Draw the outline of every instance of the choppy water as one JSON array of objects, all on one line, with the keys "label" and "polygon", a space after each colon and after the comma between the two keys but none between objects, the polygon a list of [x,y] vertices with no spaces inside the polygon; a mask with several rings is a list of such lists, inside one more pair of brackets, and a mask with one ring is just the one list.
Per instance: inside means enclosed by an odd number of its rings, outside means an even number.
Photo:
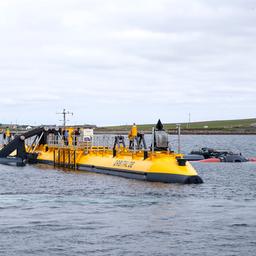
[{"label": "choppy water", "polygon": [[[28,166],[21,168],[6,166],[0,166],[0,255],[125,255],[255,255],[256,247],[256,163],[223,163],[217,164],[193,163],[205,183],[200,185],[186,185],[151,183],[98,174],[54,170],[46,165]],[[197,146],[203,146],[207,145],[222,148],[229,148],[243,152],[246,156],[256,156],[256,143],[255,136],[182,136],[183,151],[187,151]],[[171,137],[175,144],[177,138]]]}]

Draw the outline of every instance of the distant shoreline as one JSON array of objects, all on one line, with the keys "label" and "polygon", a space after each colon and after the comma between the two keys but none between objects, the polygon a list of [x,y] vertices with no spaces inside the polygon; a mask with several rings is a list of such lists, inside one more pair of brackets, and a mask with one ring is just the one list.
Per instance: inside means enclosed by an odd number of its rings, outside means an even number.
[{"label": "distant shoreline", "polygon": [[[256,135],[256,129],[235,129],[231,130],[219,129],[181,129],[181,135]],[[111,130],[99,128],[94,128],[94,134],[98,135],[102,134],[117,135],[126,135],[128,134],[130,130],[118,130],[111,129]],[[171,135],[177,135],[177,129],[166,129],[166,132]],[[21,134],[28,131],[26,130],[11,130],[11,133],[16,134]],[[146,130],[138,129],[139,132],[145,134],[150,134],[153,132],[150,130]]]},{"label": "distant shoreline", "polygon": [[[256,118],[249,118],[245,119],[227,120],[204,121],[200,122],[180,123],[181,130],[181,134],[186,135],[256,135]],[[107,126],[98,127],[95,125],[85,125],[77,125],[74,127],[87,128],[94,128],[94,134],[128,134],[131,128],[131,125]],[[22,125],[14,124],[16,125],[6,124],[1,124],[0,129],[5,129],[9,126],[14,134],[18,133],[22,133],[28,130],[28,129],[35,128],[35,126],[26,125]],[[137,124],[138,130],[146,134],[150,134],[155,124]],[[166,131],[170,134],[177,134],[177,123],[163,123]],[[49,124],[44,126],[50,126]],[[55,127],[61,127],[60,125]],[[71,124],[67,126],[72,126]]]},{"label": "distant shoreline", "polygon": [[[179,124],[181,128],[181,134],[196,135],[256,135],[256,118],[250,118],[248,119],[225,120],[205,121],[199,122],[181,123]],[[122,134],[127,134],[132,126],[130,125],[122,125],[120,126],[116,126],[98,127],[95,129],[95,133]],[[166,131],[170,134],[177,134],[177,123],[163,123]],[[156,124],[137,124],[138,130],[140,131],[144,131],[145,134],[151,133],[152,129]]]},{"label": "distant shoreline", "polygon": [[[206,130],[201,130],[197,129],[193,130],[192,129],[188,130],[186,129],[182,129],[181,131],[181,135],[256,135],[256,130],[210,130],[212,129]],[[125,135],[129,133],[129,131],[127,130],[114,130],[108,131],[110,130],[104,130],[98,129],[96,128],[94,133],[97,134],[104,134],[117,135],[115,134]],[[177,135],[177,130],[175,129],[171,130],[166,130],[168,133],[169,134],[173,135]],[[151,134],[151,131],[145,131],[141,130],[140,132],[146,134]]]}]

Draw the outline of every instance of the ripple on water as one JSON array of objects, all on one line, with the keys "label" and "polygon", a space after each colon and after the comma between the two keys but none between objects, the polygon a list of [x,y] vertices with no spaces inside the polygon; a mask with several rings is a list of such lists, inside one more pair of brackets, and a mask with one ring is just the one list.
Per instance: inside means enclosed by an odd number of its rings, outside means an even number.
[{"label": "ripple on water", "polygon": [[[0,166],[0,255],[97,255],[217,255],[255,255],[256,220],[255,216],[256,202],[256,163],[229,164],[223,163],[219,164],[193,163],[205,183],[198,185],[186,185],[150,183],[103,175],[55,170],[48,166],[42,165],[19,168],[8,166]],[[229,145],[231,149],[240,149],[245,155],[252,156],[256,149],[256,140],[249,136],[182,136],[183,149],[187,151],[196,145],[223,148]],[[248,149],[248,141],[252,147]],[[171,138],[175,143],[176,137]]]}]

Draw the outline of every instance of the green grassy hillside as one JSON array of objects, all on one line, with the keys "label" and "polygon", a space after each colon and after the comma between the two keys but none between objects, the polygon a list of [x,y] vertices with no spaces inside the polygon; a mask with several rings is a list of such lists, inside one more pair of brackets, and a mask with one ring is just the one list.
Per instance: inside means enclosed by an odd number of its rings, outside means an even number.
[{"label": "green grassy hillside", "polygon": [[[252,119],[248,119],[226,120],[207,121],[197,122],[191,122],[188,127],[188,123],[181,123],[181,128],[184,129],[208,129],[227,130],[249,128],[256,127],[256,118],[250,118]],[[131,126],[131,125],[123,125],[119,126],[115,126],[99,127],[98,129],[102,130],[115,131],[120,131],[129,130]],[[152,129],[152,127],[156,124],[145,124],[141,125],[137,125],[140,130],[148,131]],[[167,123],[169,124],[164,124],[165,129],[175,129],[176,127],[176,123]]]}]

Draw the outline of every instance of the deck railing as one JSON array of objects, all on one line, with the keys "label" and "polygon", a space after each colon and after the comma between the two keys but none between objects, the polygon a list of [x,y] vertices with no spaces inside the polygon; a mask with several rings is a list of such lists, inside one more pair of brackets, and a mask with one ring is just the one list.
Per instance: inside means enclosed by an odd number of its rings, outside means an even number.
[{"label": "deck railing", "polygon": [[[86,152],[89,152],[89,150],[99,152],[110,150],[112,150],[114,146],[115,137],[117,136],[113,135],[95,135],[90,139],[85,139],[81,137],[83,136],[72,136],[67,139],[63,138],[63,136],[59,135],[52,135],[48,136],[47,141],[48,146],[53,147],[71,148],[82,149]],[[116,147],[118,151],[124,150],[131,151],[135,152],[142,149],[136,149],[135,147],[131,148],[129,148],[129,141],[128,136],[123,136],[125,147],[121,146],[120,148]]]}]

